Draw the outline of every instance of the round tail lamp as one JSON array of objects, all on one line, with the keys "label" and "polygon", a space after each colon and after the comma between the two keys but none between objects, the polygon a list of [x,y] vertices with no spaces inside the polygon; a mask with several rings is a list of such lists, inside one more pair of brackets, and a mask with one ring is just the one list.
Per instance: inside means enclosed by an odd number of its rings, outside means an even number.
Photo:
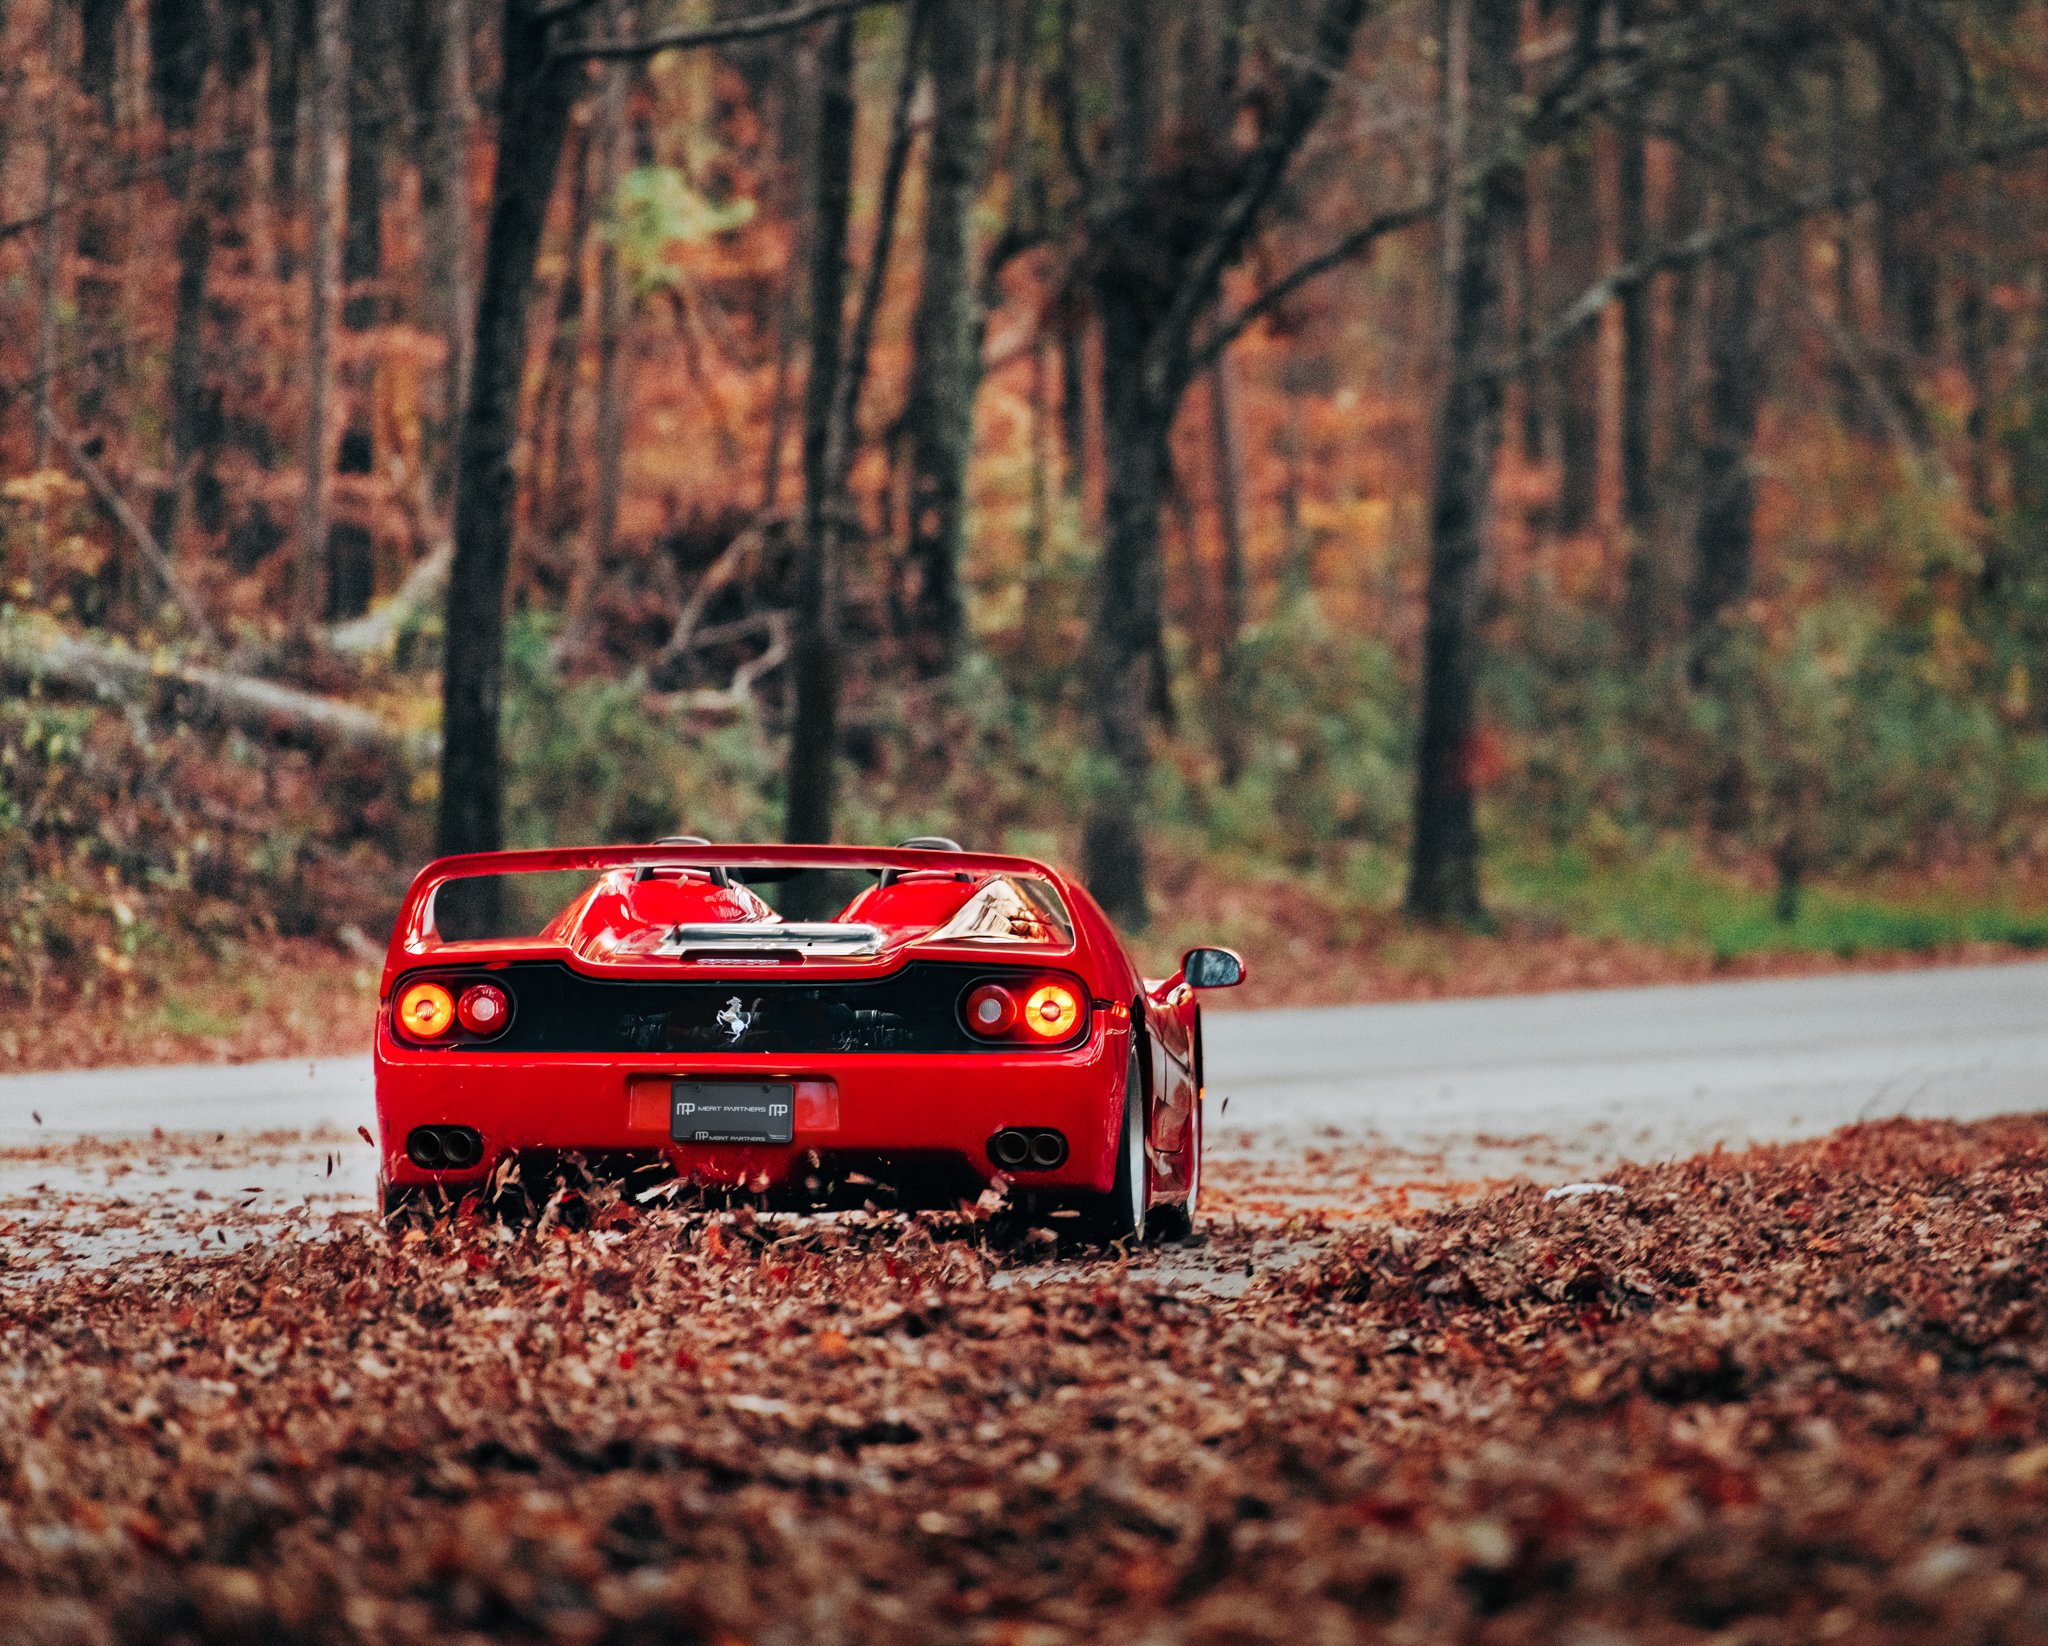
[{"label": "round tail lamp", "polygon": [[410,986],[400,995],[396,1015],[398,1024],[409,1037],[423,1041],[436,1039],[448,1033],[456,1019],[456,1004],[449,990],[438,982],[420,982]]},{"label": "round tail lamp", "polygon": [[983,984],[970,994],[965,1005],[965,1015],[970,1030],[977,1035],[988,1038],[999,1038],[1008,1034],[1018,1022],[1019,1009],[1016,999],[1009,991],[997,984]]},{"label": "round tail lamp", "polygon": [[510,1001],[505,991],[494,984],[482,983],[465,988],[456,1003],[455,1014],[464,1029],[480,1038],[494,1036],[506,1027],[510,1016]]},{"label": "round tail lamp", "polygon": [[1043,984],[1032,991],[1025,1003],[1022,1014],[1022,1026],[1032,1036],[1047,1041],[1063,1040],[1072,1034],[1079,1020],[1081,1003],[1071,988],[1057,982]]}]

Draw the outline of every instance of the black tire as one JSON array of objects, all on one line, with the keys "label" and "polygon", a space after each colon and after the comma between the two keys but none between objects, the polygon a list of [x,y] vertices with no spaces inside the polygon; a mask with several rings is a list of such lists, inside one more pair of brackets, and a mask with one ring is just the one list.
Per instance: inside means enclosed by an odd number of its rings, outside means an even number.
[{"label": "black tire", "polygon": [[1090,1244],[1107,1245],[1138,1242],[1144,1238],[1149,1175],[1144,1149],[1142,1073],[1135,1041],[1128,1061],[1117,1153],[1117,1171],[1108,1194],[1091,1197],[1081,1207],[1081,1234]]}]

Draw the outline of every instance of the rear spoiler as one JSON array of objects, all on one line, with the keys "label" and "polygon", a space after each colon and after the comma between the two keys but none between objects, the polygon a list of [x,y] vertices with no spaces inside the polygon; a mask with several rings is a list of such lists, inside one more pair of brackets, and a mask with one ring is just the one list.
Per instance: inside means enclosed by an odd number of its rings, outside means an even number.
[{"label": "rear spoiler", "polygon": [[528,873],[583,872],[598,874],[625,869],[651,868],[720,869],[827,869],[986,874],[1025,873],[1059,882],[1060,877],[1040,861],[1012,855],[933,849],[814,845],[703,845],[675,844],[550,848],[471,853],[445,857],[429,863],[415,877],[401,906],[386,964],[386,984],[407,959],[417,958],[433,948],[432,908],[436,893],[452,880]]}]

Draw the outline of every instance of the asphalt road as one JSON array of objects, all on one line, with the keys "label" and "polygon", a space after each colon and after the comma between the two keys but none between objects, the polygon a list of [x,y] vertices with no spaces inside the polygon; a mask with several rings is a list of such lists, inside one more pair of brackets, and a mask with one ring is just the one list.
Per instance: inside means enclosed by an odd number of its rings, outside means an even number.
[{"label": "asphalt road", "polygon": [[1794,1140],[1858,1121],[1905,1115],[1962,1119],[2048,1108],[2048,963],[1782,979],[1349,1008],[1210,1014],[1205,1025],[1212,1094],[1230,1101],[1223,1120],[1247,1130],[1251,1147],[1275,1148],[1303,1137],[1371,1133],[1400,1148],[1457,1151],[1478,1139],[1545,1138],[1575,1158],[1653,1159],[1754,1142]]},{"label": "asphalt road", "polygon": [[[1550,1173],[1578,1172],[1615,1158],[1654,1159],[1723,1144],[1798,1138],[1853,1121],[1903,1114],[1964,1118],[2048,1107],[2048,963],[1359,1007],[1209,1014],[1206,1025],[1213,1141],[1227,1150],[1279,1156],[1320,1140],[1371,1143],[1459,1158],[1512,1142],[1544,1139],[1541,1154],[1522,1156]],[[0,1077],[0,1147],[165,1133],[313,1132],[346,1138],[371,1119],[371,1082],[366,1058]],[[368,1151],[355,1143],[341,1166],[344,1181],[369,1180]]]}]

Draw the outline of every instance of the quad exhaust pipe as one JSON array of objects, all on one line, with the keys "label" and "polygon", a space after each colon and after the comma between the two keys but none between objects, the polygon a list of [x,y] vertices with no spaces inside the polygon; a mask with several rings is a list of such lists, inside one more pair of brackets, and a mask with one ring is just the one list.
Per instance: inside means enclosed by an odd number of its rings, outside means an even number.
[{"label": "quad exhaust pipe", "polygon": [[407,1138],[407,1154],[414,1164],[426,1170],[463,1170],[476,1164],[482,1157],[482,1139],[475,1129],[465,1126],[423,1126],[414,1129]]},{"label": "quad exhaust pipe", "polygon": [[988,1145],[990,1159],[1004,1171],[1033,1170],[1052,1170],[1064,1163],[1069,1152],[1064,1135],[1055,1129],[1007,1127],[995,1133]]}]

